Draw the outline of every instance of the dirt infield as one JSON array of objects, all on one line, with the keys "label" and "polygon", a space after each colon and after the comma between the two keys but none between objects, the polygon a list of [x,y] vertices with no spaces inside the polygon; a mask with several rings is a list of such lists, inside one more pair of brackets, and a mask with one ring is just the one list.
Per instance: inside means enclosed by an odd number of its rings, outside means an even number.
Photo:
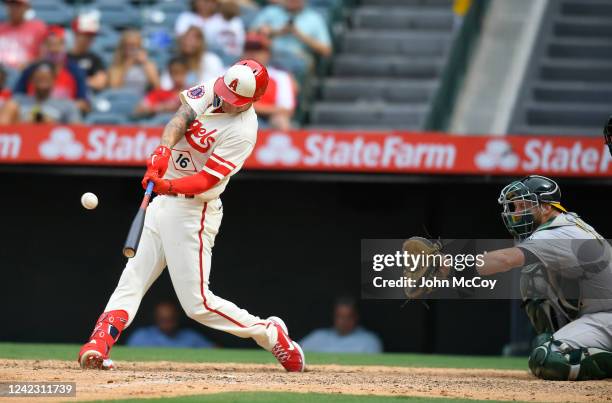
[{"label": "dirt infield", "polygon": [[583,402],[612,401],[612,381],[568,382],[547,382],[536,379],[524,371],[467,369],[419,368],[372,366],[348,366],[320,365],[310,366],[307,372],[295,374],[286,373],[277,365],[156,362],[117,362],[118,369],[113,371],[81,371],[76,362],[60,361],[0,360],[0,381],[73,381],[77,383],[77,400],[160,397],[235,391],[270,391],[335,393],[363,395],[414,396],[554,402]]}]

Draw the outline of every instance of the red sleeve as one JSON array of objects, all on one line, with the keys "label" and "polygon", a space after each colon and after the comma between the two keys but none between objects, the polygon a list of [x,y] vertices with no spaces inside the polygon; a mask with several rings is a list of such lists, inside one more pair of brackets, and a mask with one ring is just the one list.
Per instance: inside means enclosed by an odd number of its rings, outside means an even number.
[{"label": "red sleeve", "polygon": [[199,172],[199,173],[182,178],[170,180],[171,186],[170,192],[175,193],[191,195],[202,193],[211,188],[219,181],[219,178],[204,171]]}]

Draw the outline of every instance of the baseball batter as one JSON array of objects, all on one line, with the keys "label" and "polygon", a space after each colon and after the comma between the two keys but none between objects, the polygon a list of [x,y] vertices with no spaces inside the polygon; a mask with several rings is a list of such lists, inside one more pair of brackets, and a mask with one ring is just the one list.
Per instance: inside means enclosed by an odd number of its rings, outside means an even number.
[{"label": "baseball batter", "polygon": [[303,371],[305,364],[304,355],[299,345],[290,339],[285,324],[277,317],[262,319],[213,294],[209,287],[212,251],[223,213],[220,197],[231,177],[238,172],[254,148],[257,134],[257,117],[252,104],[264,94],[268,83],[268,74],[264,66],[252,60],[243,60],[230,67],[224,76],[182,92],[180,96],[182,105],[164,129],[160,145],[148,160],[146,173],[142,182],[144,188],[149,181],[155,182],[154,190],[158,195],[149,206],[138,251],[134,257],[128,261],[115,290],[98,320],[88,342],[80,350],[78,360],[82,368],[111,369],[113,364],[109,358],[110,350],[122,332],[133,320],[144,295],[166,266],[182,307],[189,317],[207,326],[245,338],[251,338],[262,347],[272,353],[287,371]]},{"label": "baseball batter", "polygon": [[585,380],[612,377],[612,249],[607,241],[574,213],[568,212],[561,204],[561,191],[556,182],[543,176],[531,175],[508,185],[502,191],[498,201],[503,207],[502,217],[507,228],[517,241],[516,247],[486,253],[485,264],[478,270],[481,275],[490,275],[521,267],[521,291],[526,311],[537,334],[529,360],[529,366],[534,376],[549,380]]}]

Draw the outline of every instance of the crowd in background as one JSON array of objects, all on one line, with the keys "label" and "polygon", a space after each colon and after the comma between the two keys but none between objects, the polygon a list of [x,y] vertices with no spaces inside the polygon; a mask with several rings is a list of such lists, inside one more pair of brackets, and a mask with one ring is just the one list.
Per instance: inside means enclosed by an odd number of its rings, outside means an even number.
[{"label": "crowd in background", "polygon": [[[383,352],[383,345],[379,335],[361,326],[357,301],[353,298],[348,296],[341,296],[335,301],[331,317],[333,326],[311,330],[299,343],[304,351],[313,352],[374,354]],[[222,347],[215,343],[198,331],[181,325],[182,316],[176,303],[169,301],[161,301],[154,308],[152,325],[131,329],[126,344],[133,347],[211,348]]]},{"label": "crowd in background", "polygon": [[[317,57],[329,57],[332,51],[329,29],[322,15],[307,6],[306,0],[269,0],[260,4],[247,0],[191,0],[191,9],[178,14],[170,38],[146,37],[144,31],[130,27],[120,31],[111,58],[99,53],[94,45],[98,39],[110,39],[97,10],[83,8],[68,27],[54,26],[32,17],[30,0],[5,0],[6,20],[0,23],[0,124],[12,124],[21,122],[42,123],[96,123],[101,111],[117,112],[100,100],[104,94],[114,94],[116,99],[125,101],[119,111],[126,115],[118,123],[151,121],[155,116],[160,125],[180,104],[177,92],[222,75],[226,68],[241,58],[252,58],[267,66],[271,78],[267,92],[255,105],[260,119],[260,127],[272,127],[285,130],[291,126],[300,87],[300,77],[311,73]],[[168,57],[153,58],[158,50]],[[15,77],[14,84],[9,86],[9,77]],[[250,18],[243,18],[246,11]]]}]

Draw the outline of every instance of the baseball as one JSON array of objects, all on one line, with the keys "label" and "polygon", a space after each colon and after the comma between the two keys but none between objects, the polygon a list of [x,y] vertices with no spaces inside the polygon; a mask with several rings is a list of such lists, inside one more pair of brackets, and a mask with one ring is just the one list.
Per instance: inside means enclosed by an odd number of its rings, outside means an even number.
[{"label": "baseball", "polygon": [[91,210],[96,208],[98,204],[98,200],[97,196],[93,193],[89,192],[82,194],[81,201],[81,203],[84,208]]}]

